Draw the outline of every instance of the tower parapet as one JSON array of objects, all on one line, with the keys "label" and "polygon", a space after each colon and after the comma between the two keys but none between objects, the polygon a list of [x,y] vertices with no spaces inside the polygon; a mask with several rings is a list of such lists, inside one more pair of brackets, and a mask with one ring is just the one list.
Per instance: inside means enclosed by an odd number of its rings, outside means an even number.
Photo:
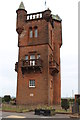
[{"label": "tower parapet", "polygon": [[51,10],[49,8],[43,12],[43,18],[47,21],[49,21],[51,17]]}]

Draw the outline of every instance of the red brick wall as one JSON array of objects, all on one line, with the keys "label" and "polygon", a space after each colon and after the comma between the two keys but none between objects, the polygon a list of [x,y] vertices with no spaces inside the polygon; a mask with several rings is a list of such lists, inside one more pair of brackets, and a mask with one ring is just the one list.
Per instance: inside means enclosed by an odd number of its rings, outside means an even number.
[{"label": "red brick wall", "polygon": [[61,34],[61,23],[56,21],[54,23],[54,32],[53,37],[55,45],[53,53],[54,53],[54,57],[57,62],[59,65],[59,73],[58,73],[53,76],[54,84],[54,94],[53,92],[54,96],[55,99],[53,100],[54,104],[60,104],[61,100],[61,82],[60,73],[61,75],[60,66],[60,47],[62,43]]},{"label": "red brick wall", "polygon": [[[25,24],[24,29],[21,35],[20,34],[19,46],[23,46],[32,45],[36,45],[41,44],[48,43],[48,26],[46,21],[44,20],[37,20],[33,21],[27,22],[27,24]],[[34,27],[37,26],[38,30],[38,38],[32,37],[34,38],[29,38],[29,28],[32,27],[33,33],[33,37],[34,35]]]},{"label": "red brick wall", "polygon": [[[31,46],[27,47],[23,48],[25,47],[20,47],[19,62],[18,77],[18,89],[17,98],[17,102],[23,104],[28,104],[31,103],[29,104],[33,103],[31,104],[35,103],[33,104],[44,103],[44,104],[48,103],[48,94],[47,96],[48,90],[48,66],[47,67],[48,61],[47,62],[48,53],[48,45],[41,45],[37,46],[35,47],[34,45],[33,47]],[[25,57],[26,54],[29,54],[27,53],[31,51],[32,52],[36,51],[37,53],[41,55],[41,60],[42,58],[43,64],[42,73],[38,72],[39,73],[33,73],[29,74],[25,73],[24,76],[25,77],[23,77],[21,69],[21,59]],[[29,79],[35,79],[35,88],[29,88]],[[30,94],[31,93],[35,94],[34,95],[31,99]]]}]

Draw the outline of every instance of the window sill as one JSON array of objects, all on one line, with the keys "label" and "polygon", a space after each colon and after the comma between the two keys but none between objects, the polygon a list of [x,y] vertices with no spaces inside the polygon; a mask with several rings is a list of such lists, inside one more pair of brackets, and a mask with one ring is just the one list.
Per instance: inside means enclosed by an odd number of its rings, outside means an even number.
[{"label": "window sill", "polygon": [[29,88],[35,88],[35,86],[29,86]]}]

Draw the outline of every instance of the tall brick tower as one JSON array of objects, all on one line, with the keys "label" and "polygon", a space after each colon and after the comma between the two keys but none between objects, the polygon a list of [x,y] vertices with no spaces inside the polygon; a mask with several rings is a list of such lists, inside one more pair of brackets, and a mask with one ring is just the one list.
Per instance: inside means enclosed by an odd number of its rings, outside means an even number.
[{"label": "tall brick tower", "polygon": [[18,34],[18,45],[19,49],[18,60],[15,65],[15,70],[17,73],[17,91],[16,100],[17,104],[26,104],[30,105],[41,104],[46,104],[51,105],[56,104],[60,104],[61,100],[61,82],[60,73],[61,75],[60,68],[60,48],[62,44],[62,34],[61,21],[62,21],[58,15],[52,15],[50,10],[48,9],[44,11],[40,12],[27,14],[27,12],[22,2],[21,3],[18,10],[16,11],[17,13],[17,21],[16,30]]}]

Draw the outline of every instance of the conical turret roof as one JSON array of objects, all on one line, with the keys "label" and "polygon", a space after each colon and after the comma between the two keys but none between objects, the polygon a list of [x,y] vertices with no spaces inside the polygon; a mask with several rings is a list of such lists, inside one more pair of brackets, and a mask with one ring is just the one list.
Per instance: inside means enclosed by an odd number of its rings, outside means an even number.
[{"label": "conical turret roof", "polygon": [[25,9],[24,4],[22,1],[19,6],[19,9]]}]

